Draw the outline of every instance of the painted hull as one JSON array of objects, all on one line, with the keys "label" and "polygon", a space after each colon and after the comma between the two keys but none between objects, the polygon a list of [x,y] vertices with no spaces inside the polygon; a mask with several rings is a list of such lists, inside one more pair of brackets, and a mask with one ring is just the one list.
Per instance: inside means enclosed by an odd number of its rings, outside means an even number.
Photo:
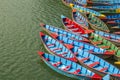
[{"label": "painted hull", "polygon": [[[77,52],[79,56],[76,56],[77,57],[75,58],[74,59],[75,59],[77,58],[79,62],[85,67],[98,74],[102,76],[105,76],[107,73],[107,72],[110,73],[112,75],[116,74],[120,74],[120,73],[119,69],[118,69],[109,63],[102,59],[96,56],[94,56],[94,55],[87,52],[81,51],[83,52],[78,51]],[[51,39],[52,38],[46,35],[45,37],[44,35],[44,39],[42,39],[46,42],[44,42],[46,45],[46,47],[48,43],[51,44],[53,44],[53,42],[56,42],[54,46],[49,47],[49,49],[52,53],[56,54],[61,57],[60,54],[63,54],[62,57],[69,60],[69,59],[72,61],[77,61],[75,60],[73,60],[73,58],[75,56],[76,51],[75,53],[74,51],[75,51],[80,48],[78,47],[79,48],[75,47],[72,47],[72,49],[73,50],[70,50],[71,48],[69,48],[68,52],[66,47],[68,46],[64,47],[64,45],[61,45],[57,43],[59,42],[55,41],[54,40],[56,39]],[[94,68],[89,65],[93,65],[94,63],[98,62],[100,63],[98,63],[99,65],[99,66]],[[86,64],[86,60],[84,63],[82,59],[87,58],[87,57],[90,58],[87,62]],[[59,49],[61,46],[62,50],[61,49],[58,53],[58,51],[54,51],[55,49]],[[103,69],[106,67],[107,67],[107,71],[106,73],[106,68],[105,71]],[[67,54],[64,55],[63,52],[64,54],[67,50]],[[51,40],[47,41],[44,40],[49,39]],[[116,73],[115,71],[113,72],[111,71],[116,70]],[[56,45],[58,44],[58,47]],[[71,54],[70,51],[72,51]],[[74,55],[74,56],[71,56],[73,55]],[[72,60],[71,59],[72,58]]]},{"label": "painted hull", "polygon": [[[41,52],[38,52],[39,55],[39,54],[43,61],[46,63],[49,67],[55,71],[63,75],[67,76],[67,77],[75,78],[79,80],[94,80],[95,79],[96,80],[97,79],[97,80],[103,80],[101,79],[101,76],[98,75],[86,69],[87,69],[79,65],[79,64],[70,61],[60,57],[58,56],[55,56],[50,54],[44,53],[44,54],[42,53],[42,55],[41,55]],[[71,65],[70,69],[67,70],[63,70],[65,68],[65,66],[67,66],[67,65]],[[74,71],[78,70],[78,69],[81,69],[81,71],[78,71],[78,73],[74,73]],[[60,64],[55,66],[54,64],[56,64],[56,62],[60,62]],[[47,56],[45,56],[45,55],[48,55],[49,57],[48,59]],[[53,60],[53,56],[55,60]],[[94,75],[97,75],[97,76],[94,76]],[[42,55],[44,55],[44,57]],[[58,59],[60,59],[59,61]],[[66,62],[64,62],[65,60]],[[74,65],[76,65],[75,67]],[[88,74],[87,76],[86,74]],[[49,61],[49,60],[51,60]],[[65,63],[67,63],[65,64]],[[75,64],[73,65],[73,64]],[[84,71],[84,70],[86,70]],[[87,73],[85,74],[85,73]],[[45,54],[45,55],[44,55]],[[47,59],[47,60],[46,59]],[[52,60],[53,60],[53,61]],[[54,63],[55,62],[55,63]],[[85,72],[86,71],[86,72]],[[85,73],[84,73],[85,72]],[[99,76],[99,77],[98,76]]]},{"label": "painted hull", "polygon": [[[107,50],[112,50],[112,52],[110,54],[114,54],[114,56],[117,56],[119,61],[120,52],[119,52],[120,50],[112,43],[110,41],[106,40],[106,39],[98,35],[93,33],[89,33],[88,38],[91,41],[91,44],[93,44],[93,45],[100,47],[100,48],[107,49]],[[67,23],[67,21],[63,21],[64,18],[66,18],[66,17],[62,17],[63,25],[64,25],[64,27],[66,27],[67,30],[75,33],[81,35],[82,32],[81,32],[81,30],[79,29],[80,26],[77,26],[75,27],[75,25],[73,23],[70,25],[70,23],[69,22]],[[71,26],[74,25],[73,27],[77,28],[77,32],[76,29],[73,29],[70,27],[70,29],[68,29],[69,28],[69,26]],[[66,23],[67,25],[65,25]],[[80,31],[78,32],[78,30]],[[101,41],[103,41],[101,42]],[[111,45],[113,45],[111,46]],[[68,25],[69,25],[69,26]]]}]

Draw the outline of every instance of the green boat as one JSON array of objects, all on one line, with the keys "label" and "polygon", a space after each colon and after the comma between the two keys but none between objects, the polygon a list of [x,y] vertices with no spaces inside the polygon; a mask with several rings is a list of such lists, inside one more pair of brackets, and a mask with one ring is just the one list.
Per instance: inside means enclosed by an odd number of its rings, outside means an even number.
[{"label": "green boat", "polygon": [[97,30],[105,31],[106,32],[110,32],[110,31],[107,25],[101,20],[95,16],[91,14],[87,14],[86,18],[87,18],[90,25],[92,29]]}]

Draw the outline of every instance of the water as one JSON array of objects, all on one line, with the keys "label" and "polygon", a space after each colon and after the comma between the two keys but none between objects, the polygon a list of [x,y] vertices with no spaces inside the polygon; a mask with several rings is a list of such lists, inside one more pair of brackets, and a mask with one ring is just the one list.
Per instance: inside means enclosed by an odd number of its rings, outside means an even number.
[{"label": "water", "polygon": [[71,18],[71,9],[67,7],[62,4],[61,0],[0,0],[0,80],[75,80],[61,75],[52,70],[47,66],[41,60],[37,53],[38,50],[45,51],[47,52],[44,48],[39,38],[39,31],[41,31],[41,27],[40,29],[39,24],[41,22],[51,25],[62,27],[62,25],[60,17],[61,14],[66,15],[66,16]]}]

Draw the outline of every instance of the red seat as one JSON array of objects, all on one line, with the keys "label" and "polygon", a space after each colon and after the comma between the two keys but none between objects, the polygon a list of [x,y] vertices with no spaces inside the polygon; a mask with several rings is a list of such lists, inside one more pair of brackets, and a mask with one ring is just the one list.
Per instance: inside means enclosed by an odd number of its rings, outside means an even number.
[{"label": "red seat", "polygon": [[45,58],[46,61],[49,61],[49,58]]},{"label": "red seat", "polygon": [[53,49],[53,51],[57,50],[61,50],[61,48],[57,48]]},{"label": "red seat", "polygon": [[107,70],[109,68],[106,67],[104,68],[103,68],[100,70],[99,71],[103,72]]},{"label": "red seat", "polygon": [[66,71],[70,69],[71,67],[71,65],[67,66],[62,70]]},{"label": "red seat", "polygon": [[115,51],[114,50],[108,51],[107,49],[107,51],[103,53],[106,55],[114,55],[115,53]]},{"label": "red seat", "polygon": [[75,57],[71,57],[73,58],[67,58],[72,61],[77,62],[77,58]]},{"label": "red seat", "polygon": [[47,46],[54,46],[56,44],[47,44]]},{"label": "red seat", "polygon": [[88,66],[93,67],[99,64],[99,62],[95,62],[91,64]]},{"label": "red seat", "polygon": [[77,69],[77,70],[72,73],[74,74],[78,74],[80,71],[80,69]]},{"label": "red seat", "polygon": [[62,55],[67,54],[67,52],[65,52],[61,54],[57,54],[60,56],[64,56]]},{"label": "red seat", "polygon": [[53,64],[52,65],[56,67],[60,65],[61,63],[62,62],[57,62]]},{"label": "red seat", "polygon": [[79,60],[83,62],[89,59],[89,57],[84,58],[81,59]]}]

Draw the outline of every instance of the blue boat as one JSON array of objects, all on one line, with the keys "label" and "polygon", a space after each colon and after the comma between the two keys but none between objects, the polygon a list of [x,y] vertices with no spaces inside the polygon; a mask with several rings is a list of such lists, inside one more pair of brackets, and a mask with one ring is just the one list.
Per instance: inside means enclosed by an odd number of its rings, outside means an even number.
[{"label": "blue boat", "polygon": [[89,6],[86,8],[97,10],[115,10],[119,8],[120,8],[120,5],[111,5],[113,6],[109,5],[111,6]]},{"label": "blue boat", "polygon": [[57,72],[68,77],[75,78],[79,80],[107,80],[105,79],[110,80],[110,76],[106,75],[108,76],[106,76],[102,79],[103,78],[99,75],[87,69],[76,63],[69,60],[67,60],[58,56],[52,55],[53,54],[49,54],[42,52],[38,52],[38,54],[39,54],[41,58],[45,63],[46,64],[52,69]]},{"label": "blue boat", "polygon": [[79,47],[73,46],[75,47],[68,45],[70,44],[64,44],[55,39],[55,37],[53,38],[40,32],[40,38],[42,41],[42,42],[46,48],[50,53],[54,53],[54,54],[64,58],[72,61],[77,62],[78,59],[79,63],[85,67],[98,74],[102,76],[106,76],[104,75],[109,74],[113,77],[111,78],[116,78],[120,79],[120,70],[114,66],[102,59],[94,55],[89,53],[89,52],[84,51]]},{"label": "blue boat", "polygon": [[[61,36],[59,35],[64,36],[65,36],[69,38],[70,39],[75,40],[80,42],[80,41],[84,42],[91,43],[98,46],[99,47],[108,50],[106,51],[110,51],[108,53],[109,55],[113,55],[116,57],[113,59],[120,60],[120,56],[119,58],[120,54],[120,50],[113,44],[107,40],[106,40],[102,38],[96,34],[91,34],[91,38],[93,35],[94,38],[92,42],[91,39],[89,40],[85,38],[84,38],[78,34],[76,34],[63,30],[59,28],[54,27],[49,25],[41,24],[43,25],[39,25],[43,28],[44,31],[53,33],[55,37],[56,36],[57,38],[56,34],[57,35]],[[110,46],[111,45],[113,46]]]},{"label": "blue boat", "polygon": [[[65,36],[62,36],[58,34],[58,35],[55,36],[57,36],[56,39],[61,42],[65,44],[69,44],[69,46],[74,46],[79,47],[84,51],[94,54],[100,57],[107,58],[113,55],[114,54],[110,54],[111,51],[103,49],[98,47],[85,42],[74,40],[69,38]],[[48,30],[47,32],[48,34],[52,36],[54,36],[54,35],[52,35],[57,33],[53,33],[51,34]]]},{"label": "blue boat", "polygon": [[[113,42],[115,45],[120,46],[120,35],[109,33],[101,31],[95,31],[93,32],[103,37],[108,40]],[[73,15],[72,16],[74,20],[75,21],[81,25],[85,26],[83,25],[85,23],[87,26],[89,22],[87,20],[83,15],[83,14],[77,11],[73,10],[73,14],[72,12]],[[83,22],[84,20],[84,23]],[[99,20],[99,22],[100,22],[100,21]],[[101,23],[102,23],[102,22],[101,21]]]},{"label": "blue boat", "polygon": [[[86,14],[81,13],[80,12],[74,9],[73,9],[73,11],[72,11],[72,17],[74,21],[75,21],[81,25],[84,26],[84,25],[88,25],[89,26],[89,24],[92,29],[94,29],[94,30],[101,30],[101,31],[109,32],[110,31],[106,24],[101,20],[98,18],[90,14],[87,14],[87,17]],[[60,18],[64,18],[64,16]],[[85,24],[83,25],[83,24]],[[84,22],[84,23],[83,23]]]},{"label": "blue boat", "polygon": [[107,16],[103,18],[99,18],[102,20],[106,22],[106,21],[113,20],[117,20],[118,19],[119,21],[120,17],[120,14],[115,14],[111,15],[105,15]]},{"label": "blue boat", "polygon": [[94,1],[84,0],[62,0],[62,2],[66,5],[70,5],[68,4],[72,3],[76,5],[83,6],[91,5],[94,6],[99,5],[103,5],[108,6],[106,5],[110,5],[112,4],[105,3],[93,2]]},{"label": "blue boat", "polygon": [[80,11],[81,12],[85,13],[90,14],[101,17],[105,17],[105,15],[100,13],[100,12],[95,11],[88,8],[83,7],[78,5],[70,4],[70,6],[72,9],[76,9]]},{"label": "blue boat", "polygon": [[[72,12],[72,19],[83,26],[83,27],[88,28],[89,28],[89,24],[87,23],[89,23],[86,17],[85,18],[85,14],[79,12],[75,9],[73,9]],[[83,15],[84,15],[84,16],[83,17]]]}]

